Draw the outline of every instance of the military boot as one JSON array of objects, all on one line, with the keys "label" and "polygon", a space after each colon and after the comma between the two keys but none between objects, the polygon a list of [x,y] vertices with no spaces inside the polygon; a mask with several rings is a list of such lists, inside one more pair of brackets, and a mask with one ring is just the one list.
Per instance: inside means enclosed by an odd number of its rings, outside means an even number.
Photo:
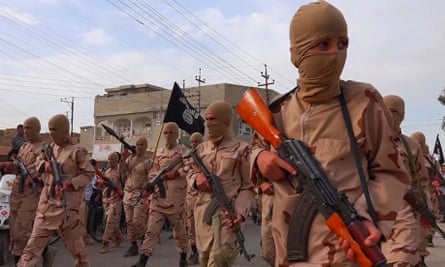
[{"label": "military boot", "polygon": [[45,267],[52,267],[54,262],[55,256],[57,252],[57,248],[51,247],[52,246],[47,246],[44,251],[43,256],[42,254],[43,262],[42,266]]},{"label": "military boot", "polygon": [[426,257],[422,256],[420,261],[418,265],[420,267],[427,267],[426,263],[425,262],[425,258]]},{"label": "military boot", "polygon": [[115,239],[114,243],[114,245],[115,243],[114,248],[116,248],[120,247],[120,244],[124,241],[124,237],[121,235],[117,235],[119,236]]},{"label": "military boot", "polygon": [[191,245],[192,253],[189,258],[188,261],[188,265],[194,265],[199,264],[199,254],[197,248],[195,244],[193,244]]},{"label": "military boot", "polygon": [[190,265],[194,265],[199,264],[199,255],[196,253],[192,253],[189,258],[188,260],[188,264]]},{"label": "military boot", "polygon": [[137,256],[139,254],[138,251],[138,247],[136,242],[133,242],[129,249],[125,252],[124,257]]},{"label": "military boot", "polygon": [[181,253],[180,252],[180,256],[179,267],[188,267],[187,257],[187,253],[185,252]]},{"label": "military boot", "polygon": [[129,266],[132,267],[145,267],[148,260],[149,256],[145,255],[146,254],[141,254],[139,259],[137,263],[133,265]]},{"label": "military boot", "polygon": [[101,254],[105,254],[109,252],[110,250],[109,246],[109,242],[105,241],[103,241],[103,245],[100,251]]}]

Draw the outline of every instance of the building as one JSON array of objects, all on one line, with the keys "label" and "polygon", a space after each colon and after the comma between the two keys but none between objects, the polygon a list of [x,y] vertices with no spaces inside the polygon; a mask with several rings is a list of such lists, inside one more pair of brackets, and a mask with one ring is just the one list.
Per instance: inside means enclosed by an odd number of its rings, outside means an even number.
[{"label": "building", "polygon": [[[99,160],[105,160],[108,153],[116,150],[120,150],[120,144],[118,140],[106,133],[101,124],[111,127],[118,134],[124,138],[127,143],[134,145],[137,138],[141,136],[147,137],[149,150],[153,151],[164,145],[163,140],[160,135],[162,128],[164,115],[170,96],[171,90],[149,84],[142,84],[138,85],[129,85],[105,89],[106,94],[96,96],[94,107],[94,127],[81,127],[81,142],[93,153],[93,157]],[[209,104],[216,100],[223,99],[227,100],[235,108],[243,93],[250,87],[238,85],[223,83],[218,84],[187,88],[182,91],[190,103],[203,114]],[[244,124],[240,118],[236,116],[233,130],[235,135],[249,142],[252,135],[252,130],[248,125]],[[181,132],[180,139],[181,143],[188,144],[188,136],[185,132]],[[272,90],[268,90],[269,94],[269,100],[279,94]],[[266,99],[264,89],[259,89],[260,94]],[[93,142],[87,141],[93,137]]]}]

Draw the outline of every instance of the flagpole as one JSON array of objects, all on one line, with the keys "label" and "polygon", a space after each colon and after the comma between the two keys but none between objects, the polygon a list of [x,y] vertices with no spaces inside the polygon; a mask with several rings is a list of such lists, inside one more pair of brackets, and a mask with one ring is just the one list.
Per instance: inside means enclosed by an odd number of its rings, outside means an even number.
[{"label": "flagpole", "polygon": [[161,135],[162,135],[164,124],[164,122],[162,122],[161,128],[156,142],[153,153],[152,158],[152,160],[154,160],[156,156],[157,149],[159,144]]}]

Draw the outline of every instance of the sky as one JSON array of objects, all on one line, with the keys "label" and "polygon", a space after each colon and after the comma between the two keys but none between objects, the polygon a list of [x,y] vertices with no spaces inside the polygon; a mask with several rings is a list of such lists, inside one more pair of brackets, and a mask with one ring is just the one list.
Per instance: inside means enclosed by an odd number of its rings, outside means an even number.
[{"label": "sky", "polygon": [[[283,94],[295,86],[298,72],[289,61],[289,23],[297,8],[309,1],[283,0],[231,0],[209,1],[183,0],[32,0],[2,0],[0,7],[0,128],[13,128],[30,116],[38,116],[45,132],[48,119],[59,113],[70,115],[73,108],[74,131],[78,132],[82,126],[94,125],[94,97],[105,94],[104,89],[123,85],[148,83],[170,89],[175,81],[188,87],[197,86],[196,76],[201,68],[201,79],[205,79],[205,84],[231,83],[254,87],[264,82],[265,63],[270,80],[275,82],[268,87]],[[445,1],[437,0],[415,1],[398,0],[386,1],[365,1],[334,0],[330,2],[342,11],[348,24],[349,43],[348,56],[341,79],[371,83],[384,95],[395,94],[405,99],[406,113],[401,129],[408,135],[419,130],[426,134],[428,144],[432,149],[437,133],[445,143],[445,134],[440,128],[445,109],[437,99],[445,86],[445,32],[442,27],[445,23]]]}]

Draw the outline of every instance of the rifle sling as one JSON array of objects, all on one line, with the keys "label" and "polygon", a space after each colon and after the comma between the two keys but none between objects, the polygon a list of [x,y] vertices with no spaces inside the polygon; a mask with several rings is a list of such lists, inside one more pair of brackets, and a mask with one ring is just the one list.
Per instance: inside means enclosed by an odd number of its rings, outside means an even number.
[{"label": "rifle sling", "polygon": [[356,165],[357,170],[359,174],[360,180],[365,198],[366,200],[369,214],[375,226],[379,228],[376,214],[370,195],[360,157],[359,156],[358,146],[355,138],[349,113],[344,95],[343,88],[340,88],[340,92],[339,99],[341,106],[342,112],[348,133],[350,144],[351,150],[353,153]]},{"label": "rifle sling", "polygon": [[311,195],[307,190],[303,190],[297,205],[295,207],[290,219],[288,231],[287,242],[287,257],[288,261],[293,262],[302,262],[307,260],[308,256],[308,249],[307,247],[309,235],[313,220],[318,211],[317,207]]}]

